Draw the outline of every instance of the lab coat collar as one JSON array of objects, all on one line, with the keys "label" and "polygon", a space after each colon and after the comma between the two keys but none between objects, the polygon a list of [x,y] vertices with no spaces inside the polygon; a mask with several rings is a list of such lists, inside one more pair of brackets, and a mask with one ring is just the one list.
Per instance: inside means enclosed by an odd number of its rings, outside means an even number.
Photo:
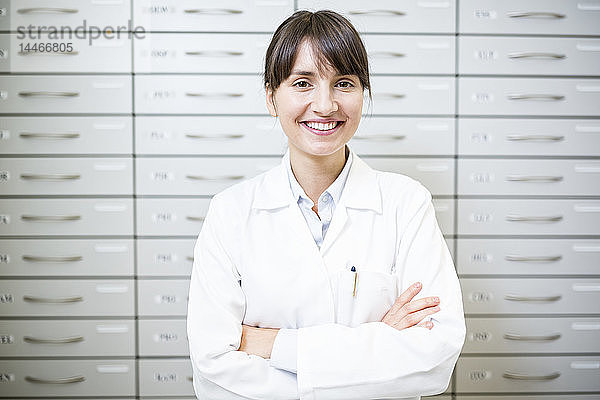
[{"label": "lab coat collar", "polygon": [[[353,160],[346,183],[341,196],[339,205],[348,208],[369,209],[378,213],[382,213],[382,198],[376,172],[353,152]],[[296,204],[288,179],[286,166],[289,161],[289,148],[278,165],[266,172],[262,180],[256,189],[252,207],[258,209],[274,209]]]}]

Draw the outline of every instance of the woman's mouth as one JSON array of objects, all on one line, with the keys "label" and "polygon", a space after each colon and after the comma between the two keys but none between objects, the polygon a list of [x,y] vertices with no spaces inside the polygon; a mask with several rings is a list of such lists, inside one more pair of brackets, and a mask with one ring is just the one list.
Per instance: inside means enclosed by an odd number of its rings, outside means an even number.
[{"label": "woman's mouth", "polygon": [[343,123],[343,121],[315,122],[317,121],[305,121],[300,123],[311,132],[318,135],[323,136],[329,135],[334,133]]}]

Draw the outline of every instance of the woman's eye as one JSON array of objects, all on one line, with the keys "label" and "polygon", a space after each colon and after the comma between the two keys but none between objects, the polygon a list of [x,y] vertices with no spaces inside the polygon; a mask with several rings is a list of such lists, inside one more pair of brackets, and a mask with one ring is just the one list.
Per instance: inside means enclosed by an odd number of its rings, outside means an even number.
[{"label": "woman's eye", "polygon": [[295,83],[292,85],[301,88],[307,88],[309,86],[308,82],[304,81],[299,81]]},{"label": "woman's eye", "polygon": [[342,81],[338,83],[339,87],[344,88],[350,88],[355,86],[351,83],[352,82],[347,81]]}]

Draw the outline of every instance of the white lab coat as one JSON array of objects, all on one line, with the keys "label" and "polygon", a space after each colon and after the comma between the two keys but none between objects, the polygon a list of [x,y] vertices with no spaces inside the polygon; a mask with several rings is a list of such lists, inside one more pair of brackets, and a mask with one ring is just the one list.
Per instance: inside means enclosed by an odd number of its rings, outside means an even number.
[{"label": "white lab coat", "polygon": [[[321,248],[317,247],[305,220],[292,195],[283,163],[258,176],[229,188],[213,197],[195,249],[188,308],[188,336],[196,393],[199,399],[383,399],[412,398],[439,393],[446,389],[464,340],[465,328],[460,287],[450,254],[436,221],[430,193],[418,182],[403,175],[373,170],[355,154],[348,178]],[[243,323],[257,327],[298,328],[297,374],[273,367],[268,360],[239,351]],[[423,289],[416,298],[439,295],[441,311],[433,315],[434,329],[413,327],[399,331],[380,321],[400,293],[417,280],[423,283]],[[354,274],[348,269],[354,265],[358,272],[357,290],[354,297]]]}]

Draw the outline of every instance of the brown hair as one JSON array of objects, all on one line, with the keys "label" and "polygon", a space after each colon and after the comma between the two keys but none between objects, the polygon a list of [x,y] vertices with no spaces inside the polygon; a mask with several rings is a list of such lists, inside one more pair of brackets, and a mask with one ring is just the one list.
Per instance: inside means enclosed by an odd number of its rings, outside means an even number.
[{"label": "brown hair", "polygon": [[313,50],[320,72],[329,65],[342,75],[357,75],[364,91],[366,89],[371,97],[367,52],[361,39],[355,28],[345,17],[331,10],[322,10],[314,12],[303,10],[297,11],[285,20],[277,29],[274,34],[267,50],[265,59],[264,82],[265,87],[275,90],[289,77],[295,60],[298,48],[304,39],[308,39],[312,45]]}]

